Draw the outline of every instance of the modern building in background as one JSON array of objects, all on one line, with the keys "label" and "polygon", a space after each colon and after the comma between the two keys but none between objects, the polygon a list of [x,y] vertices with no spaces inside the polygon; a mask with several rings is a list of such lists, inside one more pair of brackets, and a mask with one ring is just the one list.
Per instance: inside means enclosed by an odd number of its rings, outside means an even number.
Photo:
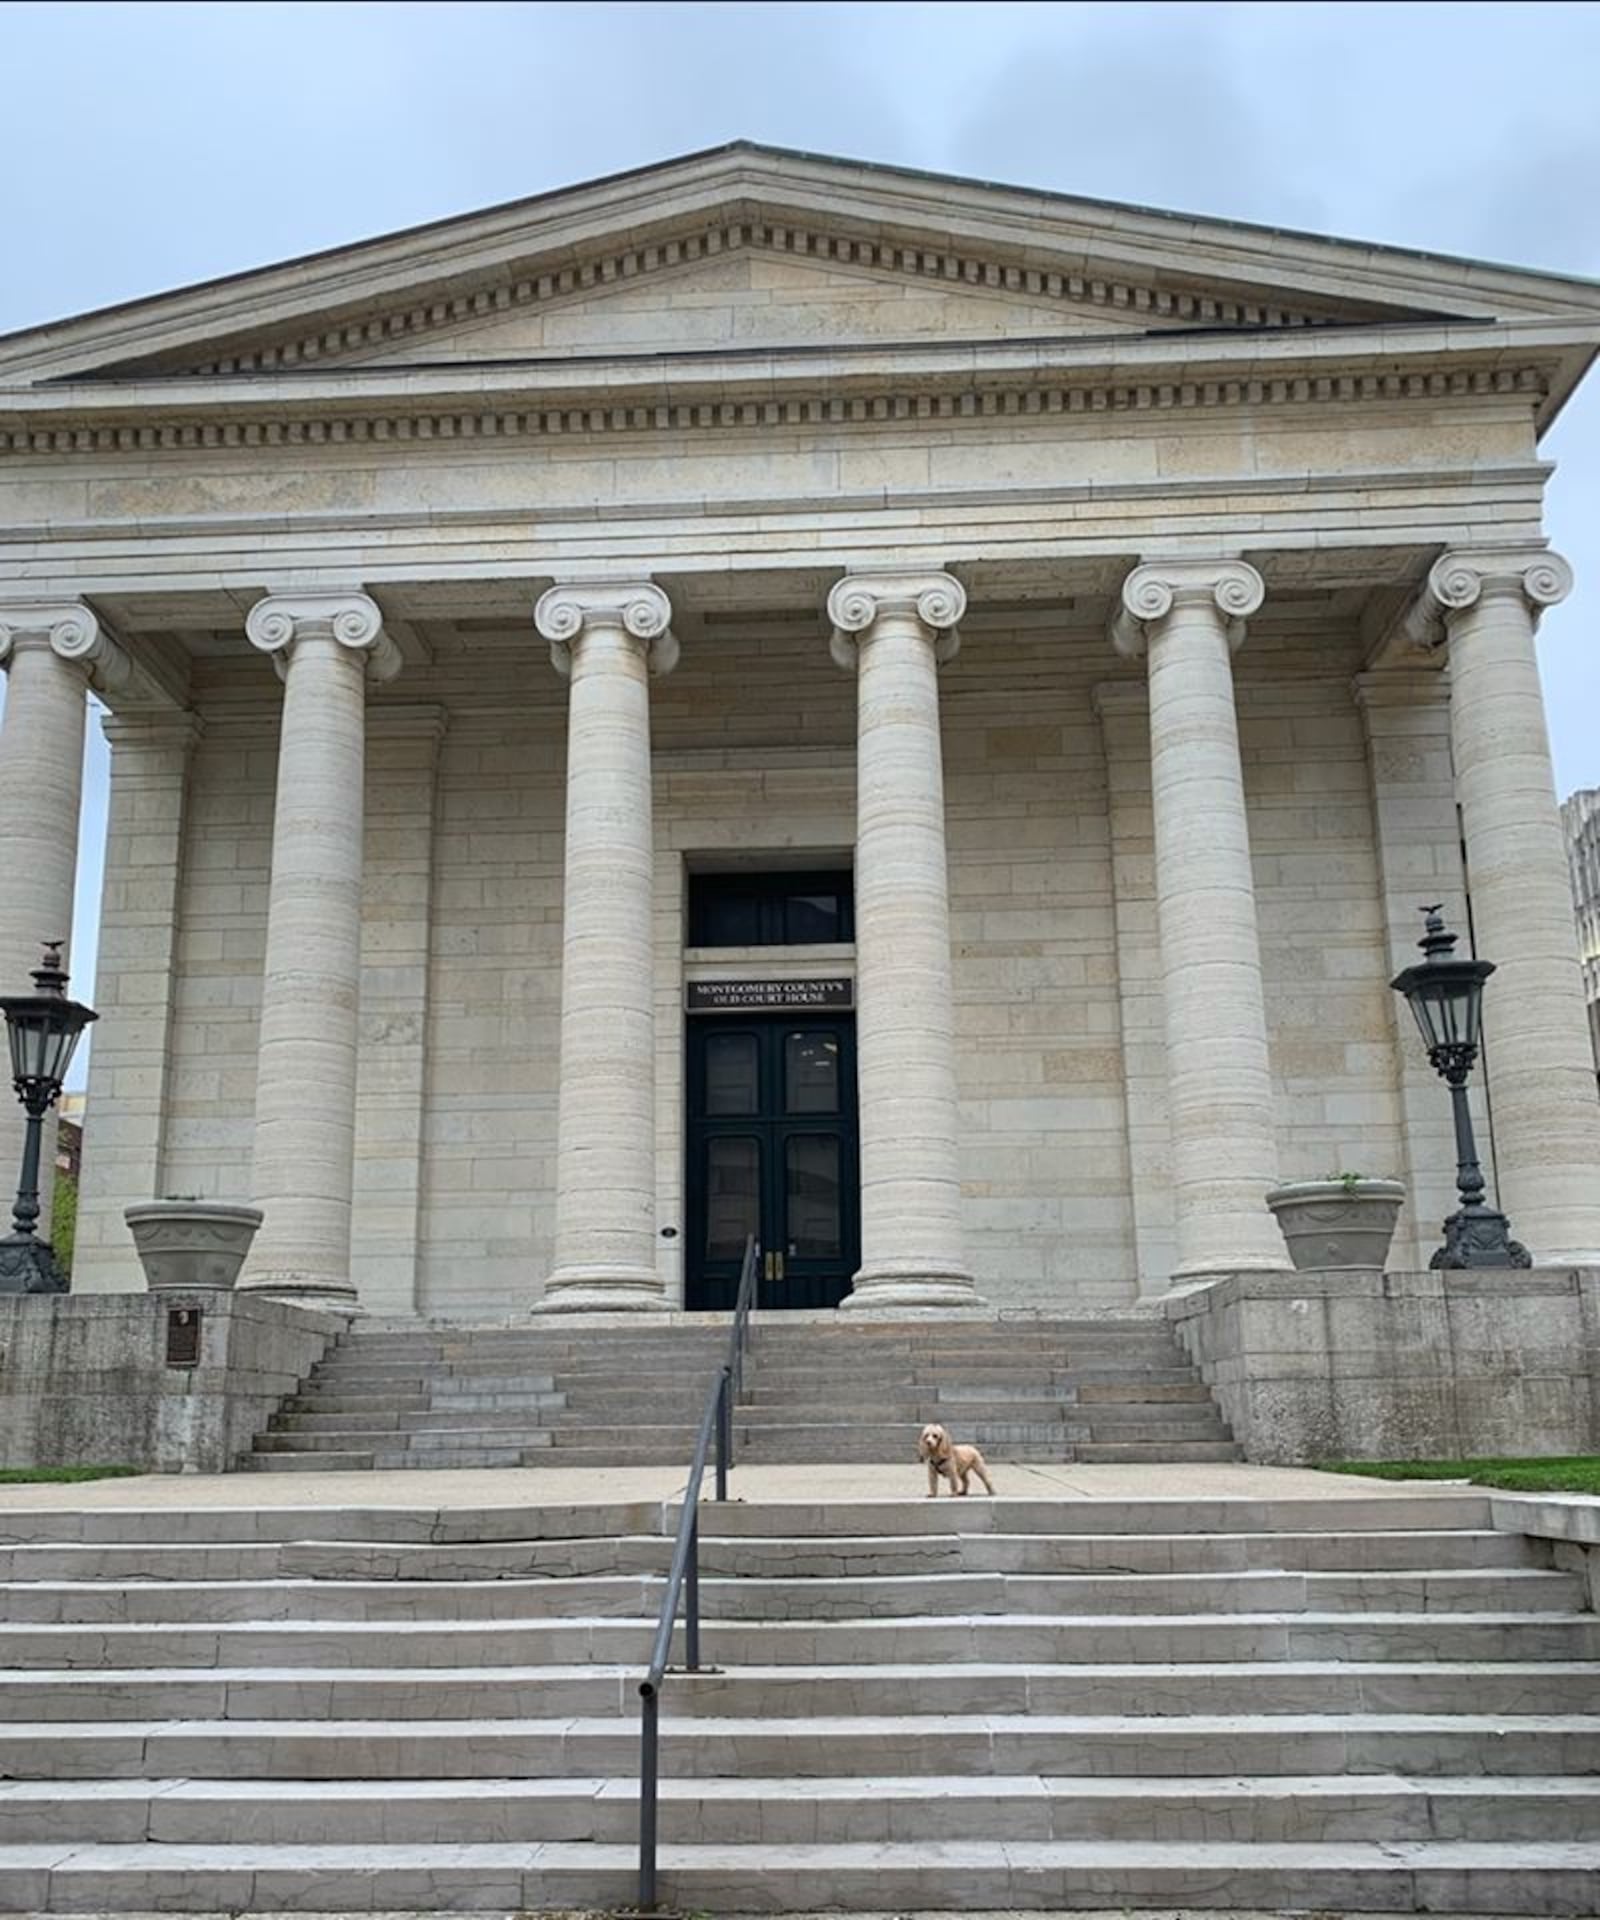
[{"label": "modern building in background", "polygon": [[11,678],[0,744],[0,972],[16,983],[70,920],[86,695],[110,708],[111,806],[76,1288],[139,1288],[123,1208],[163,1192],[256,1202],[266,1213],[245,1282],[286,1296],[464,1319],[551,1308],[725,1305],[748,1233],[766,1249],[765,1306],[1116,1308],[1187,1282],[1286,1260],[1263,1196],[1275,1181],[1355,1167],[1408,1185],[1394,1265],[1423,1266],[1454,1200],[1450,1111],[1388,980],[1414,956],[1425,902],[1465,925],[1497,969],[1485,1008],[1498,1197],[1539,1262],[1600,1261],[1600,1115],[1534,651],[1536,621],[1571,585],[1544,532],[1542,442],[1600,341],[1600,288],[1545,274],[737,145],[0,340],[0,648]]}]

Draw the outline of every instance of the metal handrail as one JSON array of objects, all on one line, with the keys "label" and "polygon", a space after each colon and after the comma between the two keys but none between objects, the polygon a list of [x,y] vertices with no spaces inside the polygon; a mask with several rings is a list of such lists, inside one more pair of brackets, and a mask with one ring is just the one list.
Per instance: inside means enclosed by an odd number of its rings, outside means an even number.
[{"label": "metal handrail", "polygon": [[725,1502],[734,1449],[733,1404],[740,1390],[760,1256],[759,1242],[752,1236],[747,1238],[727,1356],[712,1384],[701,1419],[649,1667],[638,1688],[641,1704],[639,1909],[655,1907],[659,1760],[659,1692],[667,1673],[680,1596],[684,1604],[684,1672],[700,1671],[699,1616],[698,1508],[705,1469],[714,1442],[716,1500]]}]

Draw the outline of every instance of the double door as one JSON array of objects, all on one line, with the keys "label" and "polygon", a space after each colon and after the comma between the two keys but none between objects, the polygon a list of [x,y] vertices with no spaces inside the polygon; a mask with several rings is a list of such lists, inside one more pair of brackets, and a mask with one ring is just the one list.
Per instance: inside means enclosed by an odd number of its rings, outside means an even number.
[{"label": "double door", "polygon": [[761,1308],[829,1308],[843,1301],[859,1261],[859,1188],[853,1017],[736,1017],[718,1015],[688,1021],[687,1224],[685,1303],[690,1310],[727,1310],[734,1304],[746,1239],[753,1233],[763,1249],[758,1299]]}]

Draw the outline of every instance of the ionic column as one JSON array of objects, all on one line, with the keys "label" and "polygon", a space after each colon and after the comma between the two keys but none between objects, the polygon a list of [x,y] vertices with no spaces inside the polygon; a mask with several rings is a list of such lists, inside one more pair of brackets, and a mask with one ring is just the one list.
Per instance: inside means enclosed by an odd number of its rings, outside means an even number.
[{"label": "ionic column", "polygon": [[547,1311],[662,1309],[666,1304],[654,1257],[654,1034],[652,928],[653,830],[648,676],[668,672],[678,658],[667,595],[651,583],[600,582],[556,586],[540,597],[534,623],[551,646],[554,665],[570,679],[567,758],[562,987],[554,1266],[541,1305]]},{"label": "ionic column", "polygon": [[1600,1123],[1565,849],[1555,795],[1534,640],[1538,614],[1570,592],[1571,572],[1564,560],[1544,550],[1447,553],[1429,571],[1428,593],[1442,615],[1449,643],[1452,754],[1465,843],[1474,949],[1498,965],[1484,995],[1484,1062],[1489,1090],[1499,1202],[1540,1265],[1600,1263]]},{"label": "ionic column", "polygon": [[255,1290],[309,1304],[355,1306],[357,1293],[351,1278],[351,1226],[359,1003],[366,683],[398,672],[400,652],[383,632],[379,608],[361,593],[307,593],[266,597],[250,610],[245,627],[251,644],[273,655],[284,680],[258,1059],[252,1195],[265,1214],[242,1284]]},{"label": "ionic column", "polygon": [[862,1260],[847,1309],[959,1308],[980,1305],[962,1247],[948,890],[937,667],[955,655],[966,594],[954,577],[941,573],[851,575],[835,585],[828,598],[834,659],[857,673],[857,829],[855,886]]},{"label": "ionic column", "polygon": [[[71,939],[77,859],[88,686],[97,663],[115,666],[123,658],[87,605],[72,602],[0,604],[0,661],[7,668],[7,689],[0,741],[0,991],[26,992],[44,940]],[[22,1148],[22,1112],[5,1084],[0,1099],[0,1192],[14,1179]],[[48,1234],[53,1176],[52,1136],[47,1136],[41,1171],[42,1232]]]},{"label": "ionic column", "polygon": [[1287,1255],[1264,1198],[1276,1177],[1273,1097],[1253,883],[1230,655],[1243,638],[1243,621],[1261,605],[1264,585],[1255,569],[1237,560],[1141,563],[1125,581],[1111,636],[1121,653],[1148,655],[1155,874],[1169,1078],[1169,1116],[1177,1244],[1176,1282],[1191,1282],[1241,1268],[1287,1267]]}]

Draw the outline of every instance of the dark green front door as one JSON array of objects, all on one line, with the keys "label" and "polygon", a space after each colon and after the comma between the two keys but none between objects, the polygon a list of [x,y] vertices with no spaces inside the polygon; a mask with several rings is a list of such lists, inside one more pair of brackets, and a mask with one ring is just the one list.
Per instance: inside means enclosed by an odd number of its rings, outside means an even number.
[{"label": "dark green front door", "polygon": [[713,1016],[688,1021],[687,1228],[685,1303],[689,1310],[727,1310],[734,1304],[746,1237],[755,1233],[764,1252],[757,1303],[763,1308],[834,1308],[844,1299],[859,1261],[859,1198],[853,1017]]}]

